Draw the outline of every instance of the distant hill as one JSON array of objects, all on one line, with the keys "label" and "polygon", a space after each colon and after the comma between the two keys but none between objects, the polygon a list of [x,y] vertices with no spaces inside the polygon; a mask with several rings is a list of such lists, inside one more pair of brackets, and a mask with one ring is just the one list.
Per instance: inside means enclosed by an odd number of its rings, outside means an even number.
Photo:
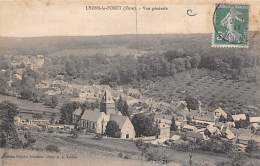
[{"label": "distant hill", "polygon": [[[218,48],[211,48],[211,34],[194,34],[190,35],[182,34],[163,34],[161,35],[119,35],[103,36],[83,37],[79,36],[67,37],[37,37],[27,38],[5,37],[0,37],[0,55],[6,54],[21,55],[34,55],[38,54],[49,55],[59,51],[75,49],[83,51],[89,49],[99,49],[108,48],[113,49],[119,47],[125,47],[129,49],[149,50],[154,51],[162,51],[176,49],[183,49],[187,52],[206,52],[210,51],[219,50]],[[252,33],[250,43],[250,49],[239,49],[247,52],[250,50],[250,54],[255,52],[255,50],[260,50],[260,46],[257,46],[257,41],[260,41],[259,35],[254,35],[257,33]]]}]

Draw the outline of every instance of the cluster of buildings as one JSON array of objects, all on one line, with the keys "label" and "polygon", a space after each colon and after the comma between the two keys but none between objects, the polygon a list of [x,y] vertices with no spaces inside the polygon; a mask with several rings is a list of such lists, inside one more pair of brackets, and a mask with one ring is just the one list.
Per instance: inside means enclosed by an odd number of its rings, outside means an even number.
[{"label": "cluster of buildings", "polygon": [[[159,126],[164,126],[163,130],[164,130],[163,134],[160,138],[169,139],[176,138],[180,139],[180,135],[184,136],[189,139],[194,140],[205,140],[210,139],[211,136],[218,136],[222,138],[222,139],[226,139],[238,144],[244,150],[249,140],[255,140],[259,149],[260,149],[260,130],[259,126],[260,122],[260,117],[248,117],[244,114],[231,115],[231,120],[227,120],[223,122],[221,119],[227,119],[228,115],[223,109],[219,107],[212,112],[204,112],[200,110],[193,110],[190,112],[187,110],[184,100],[180,105],[181,108],[178,108],[178,115],[175,115],[174,118],[175,120],[176,130],[173,135],[170,131],[170,127],[172,123],[172,117],[174,116],[160,114],[155,115],[155,121],[161,125]],[[239,128],[236,124],[241,121],[248,121],[249,126],[245,128]]]},{"label": "cluster of buildings", "polygon": [[[159,109],[170,110],[174,109],[174,115],[164,114],[159,111],[152,111],[149,113],[155,113],[154,122],[159,130],[159,134],[153,137],[152,141],[159,140],[164,141],[174,139],[172,140],[180,139],[184,136],[189,139],[196,140],[205,140],[210,139],[211,136],[218,136],[222,138],[236,142],[242,147],[246,147],[249,140],[255,140],[257,144],[258,148],[260,148],[260,117],[249,117],[244,114],[231,115],[231,117],[220,107],[211,112],[209,111],[202,111],[201,106],[201,102],[198,110],[188,110],[186,101],[180,101],[176,107],[172,108],[170,104],[150,102],[148,102],[148,107],[155,108],[154,110]],[[66,125],[52,124],[47,120],[33,120],[31,121],[17,120],[20,124],[24,124],[38,126],[44,126],[49,129],[72,130],[76,124],[83,132],[90,132],[100,134],[105,134],[107,125],[109,121],[115,121],[120,130],[120,139],[135,139],[135,129],[128,116],[123,116],[116,108],[116,104],[113,96],[119,96],[114,94],[112,95],[110,90],[105,88],[106,90],[102,92],[100,89],[104,89],[104,87],[97,87],[93,89],[93,85],[87,87],[80,87],[76,96],[86,99],[95,98],[99,103],[100,108],[92,109],[88,109],[84,110],[81,108],[76,109],[73,113],[72,118],[74,125]],[[137,101],[142,101],[140,92],[132,89],[131,89],[125,94],[135,97]],[[235,123],[240,121],[248,121],[250,127],[244,128],[239,128]],[[176,131],[172,132],[171,128],[173,116],[175,121]],[[54,88],[59,86],[54,86],[55,84],[59,84],[59,82],[54,82],[52,87]],[[133,113],[141,113],[137,111]],[[122,94],[123,90],[120,91]]]}]

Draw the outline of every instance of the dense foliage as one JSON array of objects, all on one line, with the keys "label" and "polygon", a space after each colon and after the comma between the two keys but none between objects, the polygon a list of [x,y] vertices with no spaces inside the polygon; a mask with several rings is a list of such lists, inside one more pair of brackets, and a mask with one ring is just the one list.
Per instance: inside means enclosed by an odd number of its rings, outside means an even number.
[{"label": "dense foliage", "polygon": [[127,103],[126,99],[124,99],[120,94],[120,96],[117,102],[116,101],[117,110],[122,113],[122,115],[130,117],[128,116],[130,116],[128,108],[129,108]]},{"label": "dense foliage", "polygon": [[67,103],[63,104],[62,108],[61,106],[61,112],[60,110],[61,116],[60,123],[63,124],[72,124],[72,116],[74,111],[78,108],[79,108],[79,103],[73,102],[69,102],[71,103]]},{"label": "dense foliage", "polygon": [[59,73],[64,73],[65,75],[64,79],[70,81],[73,79],[79,79],[94,80],[98,81],[102,84],[108,84],[112,85],[117,84],[127,84],[146,79],[150,80],[157,77],[173,76],[177,73],[192,69],[203,68],[213,71],[217,71],[226,75],[227,78],[234,79],[246,79],[257,82],[259,73],[257,73],[256,67],[260,65],[260,58],[257,56],[249,56],[244,52],[232,51],[234,52],[219,50],[215,52],[211,51],[202,54],[186,52],[182,50],[178,50],[176,51],[168,51],[156,54],[155,53],[145,54],[141,56],[128,55],[122,56],[118,55],[114,56],[108,56],[100,54],[93,56],[64,56],[64,58],[50,57],[51,59],[46,67],[48,67],[49,75],[54,77]]},{"label": "dense foliage", "polygon": [[158,132],[156,127],[155,126],[153,122],[153,117],[142,114],[136,114],[132,119],[132,123],[134,127],[136,135],[136,137],[149,136],[155,136],[157,133]]},{"label": "dense foliage", "polygon": [[121,134],[119,126],[115,121],[108,121],[105,132],[107,136],[116,138],[120,138]]},{"label": "dense foliage", "polygon": [[18,116],[18,109],[16,105],[8,101],[4,101],[0,103],[0,120],[0,147],[5,147],[18,148],[22,147],[22,143],[19,139],[14,122],[14,118],[17,114]]}]

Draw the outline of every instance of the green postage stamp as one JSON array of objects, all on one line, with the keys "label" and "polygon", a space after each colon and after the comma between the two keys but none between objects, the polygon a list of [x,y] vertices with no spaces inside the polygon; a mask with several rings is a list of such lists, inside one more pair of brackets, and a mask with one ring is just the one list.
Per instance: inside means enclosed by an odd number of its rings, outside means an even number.
[{"label": "green postage stamp", "polygon": [[212,46],[215,47],[233,47],[248,48],[249,40],[249,32],[248,34],[249,26],[249,6],[247,5],[233,4],[217,4],[215,8],[213,20],[214,26],[214,30],[212,38]]}]

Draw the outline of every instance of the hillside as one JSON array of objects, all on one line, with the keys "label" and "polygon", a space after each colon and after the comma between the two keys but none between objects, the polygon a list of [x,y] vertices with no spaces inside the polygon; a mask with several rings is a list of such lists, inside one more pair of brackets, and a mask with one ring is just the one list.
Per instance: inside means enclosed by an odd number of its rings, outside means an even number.
[{"label": "hillside", "polygon": [[[40,37],[26,38],[4,37],[0,38],[0,54],[4,54],[29,55],[39,54],[50,55],[56,52],[67,50],[81,50],[82,53],[89,49],[102,49],[109,48],[113,50],[124,47],[129,49],[148,50],[158,51],[163,50],[167,50],[171,49],[173,50],[181,48],[188,52],[206,53],[210,51],[225,50],[229,50],[221,48],[222,49],[211,48],[211,34],[194,34],[190,35],[180,34],[164,34],[160,35],[126,35],[104,36],[100,36],[86,37],[82,36],[62,37]],[[255,53],[251,50],[258,50],[260,49],[256,42],[259,41],[259,36],[252,32],[250,36],[251,36],[250,45],[250,49],[239,49],[239,51],[244,51],[250,53]]]}]

